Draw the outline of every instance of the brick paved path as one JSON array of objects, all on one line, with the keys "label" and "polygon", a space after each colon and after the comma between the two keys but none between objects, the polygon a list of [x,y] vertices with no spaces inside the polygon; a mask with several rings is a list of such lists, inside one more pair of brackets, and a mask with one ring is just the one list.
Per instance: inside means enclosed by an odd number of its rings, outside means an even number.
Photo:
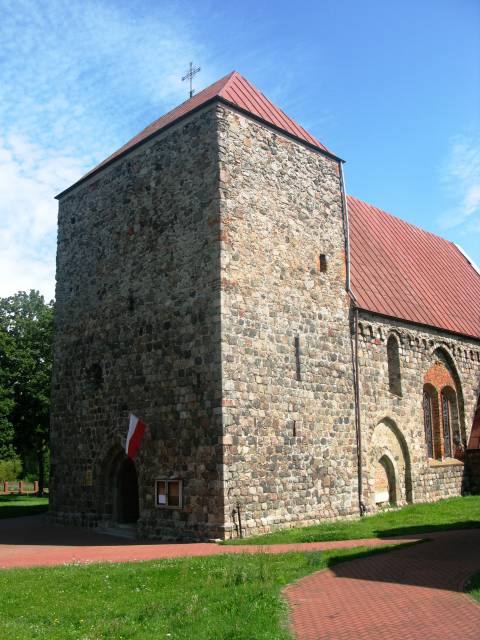
[{"label": "brick paved path", "polygon": [[[284,590],[290,606],[292,628],[298,640],[447,640],[480,640],[480,607],[462,592],[463,583],[470,574],[480,569],[480,529],[424,535],[430,541],[388,553],[347,562],[304,578]],[[377,539],[278,545],[228,547],[205,543],[183,544],[128,543],[124,540],[82,529],[50,525],[44,515],[0,520],[0,568],[46,566],[77,562],[116,562],[205,555],[260,552],[279,553],[287,551],[327,549],[390,544],[401,539]]]},{"label": "brick paved path", "polygon": [[371,557],[351,561],[311,575],[287,587],[285,593],[291,609],[291,623],[295,636],[301,640],[480,640],[480,606],[461,592],[465,580],[472,572],[480,570],[480,530],[461,531],[425,534],[431,541]]},{"label": "brick paved path", "polygon": [[392,540],[382,540],[376,539],[298,544],[282,544],[263,546],[246,545],[242,546],[222,546],[210,543],[173,544],[144,542],[138,543],[80,528],[57,526],[50,524],[45,516],[33,516],[0,520],[0,569],[18,567],[49,566],[75,562],[81,563],[100,562],[121,562],[180,557],[259,552],[278,553],[289,551],[307,551],[353,547],[365,545],[372,546],[391,544]]}]

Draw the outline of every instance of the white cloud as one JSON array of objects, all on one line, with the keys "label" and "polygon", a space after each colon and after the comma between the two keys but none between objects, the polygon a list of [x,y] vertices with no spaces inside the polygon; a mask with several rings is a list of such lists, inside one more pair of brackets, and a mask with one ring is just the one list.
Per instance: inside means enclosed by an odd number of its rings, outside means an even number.
[{"label": "white cloud", "polygon": [[[144,13],[127,3],[117,3],[106,0],[56,0],[52,3],[33,0],[3,0],[0,7],[0,38],[2,42],[2,56],[0,106],[0,296],[10,295],[19,290],[39,289],[49,299],[54,293],[57,205],[54,196],[75,181],[151,121],[187,97],[187,89],[180,79],[189,61],[207,57],[203,46],[195,40],[187,22],[177,13],[176,4],[154,3]],[[203,70],[201,83],[205,85],[214,78]]]},{"label": "white cloud", "polygon": [[480,134],[470,136],[462,135],[452,140],[449,156],[443,168],[442,175],[443,183],[449,198],[452,202],[451,208],[441,217],[440,222],[443,228],[452,228],[461,227],[462,231],[477,233],[480,228]]},{"label": "white cloud", "polygon": [[0,233],[0,296],[7,296],[19,290],[38,289],[49,299],[54,297],[55,254],[57,213],[57,204],[54,197],[60,186],[71,183],[84,173],[86,168],[85,164],[81,159],[57,154],[57,152],[36,145],[16,132],[0,140],[0,214],[1,218]]}]

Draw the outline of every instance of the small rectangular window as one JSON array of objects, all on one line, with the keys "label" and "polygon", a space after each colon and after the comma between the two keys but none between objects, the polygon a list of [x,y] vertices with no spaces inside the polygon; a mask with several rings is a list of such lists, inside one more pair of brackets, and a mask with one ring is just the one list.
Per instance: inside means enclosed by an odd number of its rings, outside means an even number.
[{"label": "small rectangular window", "polygon": [[325,273],[327,270],[327,258],[326,254],[320,254],[319,259],[319,264],[320,272]]},{"label": "small rectangular window", "polygon": [[182,481],[177,479],[175,480],[156,480],[156,505],[160,507],[169,507],[178,508],[182,506]]}]

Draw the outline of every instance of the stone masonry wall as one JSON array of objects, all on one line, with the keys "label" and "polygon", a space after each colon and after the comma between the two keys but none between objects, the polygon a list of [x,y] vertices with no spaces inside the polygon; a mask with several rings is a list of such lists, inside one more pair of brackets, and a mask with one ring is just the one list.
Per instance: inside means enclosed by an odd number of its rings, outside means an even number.
[{"label": "stone masonry wall", "polygon": [[[468,441],[477,399],[480,392],[480,344],[476,341],[435,330],[381,318],[370,313],[360,312],[359,335],[359,365],[362,436],[362,452],[364,464],[364,500],[368,509],[374,509],[374,488],[372,478],[380,449],[376,449],[378,434],[388,426],[390,436],[380,437],[384,449],[399,468],[398,479],[401,490],[400,503],[408,501],[421,502],[458,495],[469,487],[463,461],[450,458],[443,460],[428,460],[424,428],[423,403],[423,388],[427,371],[430,379],[436,372],[435,362],[441,361],[456,375],[464,398],[460,412],[463,416],[463,436],[464,444]],[[397,337],[399,345],[401,388],[401,395],[390,392],[387,356],[387,340],[392,333]],[[437,367],[441,373],[443,367]]]},{"label": "stone masonry wall", "polygon": [[[348,298],[345,289],[345,258],[341,189],[338,162],[287,138],[246,117],[222,107],[219,115],[221,271],[222,275],[222,334],[225,507],[226,536],[237,536],[232,511],[239,506],[243,526],[247,534],[358,513],[353,392]],[[320,255],[326,256],[326,271],[321,271]]]},{"label": "stone masonry wall", "polygon": [[[128,426],[128,414],[131,410],[146,422],[148,429],[136,461],[139,480],[140,506],[139,534],[177,538],[194,536],[207,537],[221,535],[223,518],[221,419],[220,308],[220,272],[218,231],[212,221],[218,218],[218,156],[215,106],[189,117],[95,175],[60,199],[57,266],[56,323],[52,432],[52,513],[57,520],[87,524],[107,523],[115,518],[115,461],[122,457],[122,446]],[[183,482],[183,509],[163,509],[155,506],[154,485],[156,478],[180,478]]]},{"label": "stone masonry wall", "polygon": [[[139,481],[140,513],[137,530],[140,535],[176,539],[238,536],[239,510],[245,535],[358,514],[357,475],[350,302],[345,289],[344,223],[338,162],[221,104],[206,106],[66,193],[60,200],[57,264],[57,302],[53,391],[51,509],[57,521],[94,525],[115,521],[115,472],[122,457],[129,411],[141,417],[149,427],[135,462]],[[424,378],[439,354],[462,389],[463,438],[467,441],[480,388],[480,343],[361,312],[359,328],[359,359],[364,499],[368,510],[375,510],[375,478],[384,483],[394,469],[396,502],[423,501],[459,494],[469,483],[461,460],[429,461],[426,455],[422,403]],[[182,479],[184,500],[179,510],[155,506],[155,479]],[[401,392],[390,391],[386,342],[392,333],[399,342]]]}]

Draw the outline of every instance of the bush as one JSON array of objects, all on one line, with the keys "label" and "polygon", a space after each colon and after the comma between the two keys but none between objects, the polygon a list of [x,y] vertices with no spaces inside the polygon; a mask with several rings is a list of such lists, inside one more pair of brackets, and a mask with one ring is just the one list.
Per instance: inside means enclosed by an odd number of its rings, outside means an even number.
[{"label": "bush", "polygon": [[13,458],[8,460],[0,460],[0,482],[16,480],[21,474],[22,470],[22,466],[21,462],[19,458]]},{"label": "bush", "polygon": [[21,477],[17,479],[20,479],[25,482],[32,483],[37,480],[38,480],[38,472],[36,473],[23,473]]}]

